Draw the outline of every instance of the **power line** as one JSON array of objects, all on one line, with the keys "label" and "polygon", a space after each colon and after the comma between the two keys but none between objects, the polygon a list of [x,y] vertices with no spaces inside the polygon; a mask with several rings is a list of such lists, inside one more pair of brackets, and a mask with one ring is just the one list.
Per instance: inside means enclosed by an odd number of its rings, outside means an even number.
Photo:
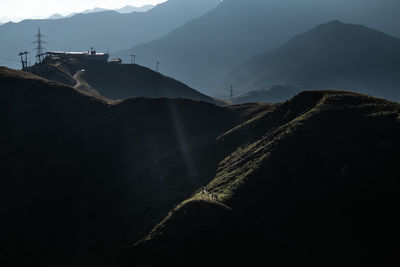
[{"label": "power line", "polygon": [[[194,75],[182,69],[183,68],[179,68],[175,65],[170,65],[163,62],[163,70],[168,69],[174,73],[179,74],[196,83],[201,84],[205,87],[210,88],[218,88],[222,92],[227,92],[227,97],[229,97],[230,86],[222,86],[208,79],[204,79],[204,77],[199,78],[198,76],[192,76]],[[135,58],[142,59],[148,63],[143,66],[145,66],[149,67],[150,66],[150,62],[153,62],[157,60],[156,58],[138,55],[137,54]]]},{"label": "power line", "polygon": [[[208,80],[203,77],[200,79],[197,77],[193,77],[193,75],[191,73],[184,71],[180,68],[178,68],[175,66],[170,65],[163,62],[164,69],[168,69],[172,71],[173,72],[181,74],[184,76],[189,77],[193,80],[199,83],[206,84],[210,87],[218,87],[218,86],[215,82]],[[145,66],[149,66],[150,62],[157,60],[154,58],[146,57],[137,55],[137,58],[140,58],[145,60],[149,63]]]},{"label": "power line", "polygon": [[14,62],[20,62],[20,61],[13,59],[2,57],[0,57],[1,60],[9,61]]}]

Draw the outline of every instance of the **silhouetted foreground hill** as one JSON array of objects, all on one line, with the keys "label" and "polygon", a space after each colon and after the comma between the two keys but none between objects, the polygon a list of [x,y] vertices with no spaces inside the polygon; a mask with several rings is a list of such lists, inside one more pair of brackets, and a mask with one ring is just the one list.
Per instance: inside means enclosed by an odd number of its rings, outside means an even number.
[{"label": "silhouetted foreground hill", "polygon": [[87,93],[39,78],[31,74],[0,68],[0,97],[3,101],[0,110],[2,119],[0,166],[2,173],[0,188],[2,217],[0,261],[2,266],[98,266],[218,265],[257,264],[276,266],[387,266],[397,259],[398,221],[396,212],[399,202],[398,160],[400,125],[400,105],[383,100],[353,93],[334,91],[303,92],[284,104],[250,104],[226,107],[188,100],[134,98],[119,102],[96,98]]},{"label": "silhouetted foreground hill", "polygon": [[104,62],[96,62],[88,60],[81,60],[73,59],[52,61],[48,58],[43,64],[39,64],[29,68],[29,71],[44,78],[62,83],[69,86],[73,86],[78,89],[89,92],[95,95],[102,96],[115,100],[128,98],[133,96],[138,97],[153,97],[184,98],[212,103],[216,103],[218,101],[200,93],[180,82],[149,69],[135,64],[112,64]]},{"label": "silhouetted foreground hill", "polygon": [[2,119],[0,166],[2,173],[0,183],[0,208],[2,216],[0,251],[1,266],[83,266],[102,254],[107,255],[119,247],[144,236],[151,228],[175,204],[181,201],[214,176],[217,164],[225,156],[213,148],[217,137],[238,123],[241,114],[231,109],[218,107],[207,103],[184,100],[134,98],[117,103],[103,100],[63,85],[45,80],[28,73],[0,68],[0,98],[3,103],[0,108]]},{"label": "silhouetted foreground hill", "polygon": [[[216,90],[230,69],[253,56],[269,49],[274,49],[297,34],[304,32],[314,26],[336,19],[369,26],[396,36],[400,36],[399,24],[400,12],[400,2],[396,0],[303,0],[299,1],[287,0],[224,0],[221,4],[202,16],[189,22],[174,30],[169,34],[153,41],[136,46],[132,45],[131,49],[119,52],[115,55],[129,61],[129,55],[136,54],[141,65],[153,66],[155,61],[162,61],[161,67],[164,73],[181,81],[188,85],[212,96],[219,94]],[[230,83],[225,89],[225,95],[229,94]]]},{"label": "silhouetted foreground hill", "polygon": [[[7,23],[0,26],[0,57],[12,59],[15,58],[15,62],[7,60],[0,59],[0,65],[8,66],[14,68],[20,68],[21,64],[18,63],[17,53],[25,51],[33,41],[33,35],[37,33],[39,26],[45,37],[47,51],[84,51],[94,46],[99,51],[108,51],[112,52],[127,48],[157,39],[167,34],[171,31],[187,22],[204,14],[218,5],[221,0],[169,0],[158,5],[146,12],[135,12],[127,14],[121,14],[116,11],[108,11],[85,14],[78,14],[72,17],[55,20],[48,19],[30,20],[25,20],[18,23]],[[32,53],[32,63],[35,61],[34,54]]]},{"label": "silhouetted foreground hill", "polygon": [[398,73],[400,66],[400,39],[390,36],[386,34],[360,25],[346,24],[336,21],[315,27],[306,33],[295,37],[278,48],[256,56],[233,70],[226,79],[226,84],[233,84],[238,92],[243,92],[262,89],[277,84],[296,84],[309,89],[345,89],[373,95],[398,101],[400,100],[400,77]]}]

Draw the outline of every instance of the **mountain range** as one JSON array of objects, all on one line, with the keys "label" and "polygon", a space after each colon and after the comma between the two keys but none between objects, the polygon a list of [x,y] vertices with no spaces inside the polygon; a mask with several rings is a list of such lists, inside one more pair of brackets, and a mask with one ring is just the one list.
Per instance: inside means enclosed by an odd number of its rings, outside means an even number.
[{"label": "mountain range", "polygon": [[[0,39],[2,40],[0,44],[0,65],[8,66],[14,68],[19,68],[17,54],[22,51],[26,51],[35,53],[32,42],[35,41],[34,36],[40,28],[46,42],[45,46],[47,51],[84,51],[94,46],[98,51],[117,51],[131,46],[137,44],[145,43],[158,38],[167,34],[174,29],[193,19],[202,15],[219,4],[221,0],[170,0],[156,6],[147,12],[135,12],[127,14],[121,14],[115,11],[107,11],[95,13],[83,14],[79,14],[72,17],[58,20],[27,20],[17,23],[7,23],[0,26]],[[15,57],[15,62],[3,59],[5,58],[11,59]],[[30,60],[35,61],[32,55]]]},{"label": "mountain range", "polygon": [[[394,266],[398,259],[400,187],[400,103],[399,78],[400,62],[400,1],[394,0],[169,0],[145,12],[119,13],[115,11],[104,11],[51,20],[29,20],[0,26],[0,48],[8,53],[29,50],[18,47],[17,43],[28,41],[27,33],[41,27],[50,49],[88,51],[84,53],[51,53],[39,63],[23,67],[23,71],[0,66],[0,117],[2,124],[0,135],[0,266],[81,267],[101,267],[216,266],[327,267]],[[85,50],[90,47],[119,50],[109,62],[107,55]],[[11,62],[8,55],[0,55],[0,62]],[[225,96],[225,102],[204,94]]]},{"label": "mountain range", "polygon": [[[343,89],[366,93],[385,98],[400,101],[400,77],[398,73],[400,66],[400,39],[360,25],[347,24],[337,21],[333,21],[326,24],[320,25],[303,34],[296,36],[276,49],[265,52],[252,58],[229,73],[225,80],[226,86],[233,85],[238,93],[244,93],[254,90],[258,90],[279,84],[292,84],[309,89]],[[284,100],[291,98],[300,91],[296,90]]]},{"label": "mountain range", "polygon": [[[127,6],[117,9],[112,10],[122,14],[126,14],[134,12],[146,12],[153,8],[155,6],[153,5],[144,5],[140,7],[138,7],[127,5]],[[55,14],[49,17],[48,19],[59,19],[71,17],[78,14],[85,14],[101,12],[108,11],[112,11],[109,9],[99,8],[97,7],[92,9],[83,11],[78,13],[72,13],[68,15],[64,16],[63,16],[59,14]]]},{"label": "mountain range", "polygon": [[145,5],[138,7],[128,5],[118,9],[115,9],[115,11],[116,11],[123,14],[135,12],[146,12],[153,8],[156,5],[147,4],[149,5]]},{"label": "mountain range", "polygon": [[121,101],[113,101],[23,72],[0,67],[0,98],[6,100],[0,107],[2,121],[0,163],[2,178],[0,182],[0,208],[2,215],[0,262],[2,266],[157,266],[164,264],[179,266],[212,264],[222,266],[263,264],[273,266],[387,266],[397,260],[398,220],[395,211],[399,203],[398,157],[400,126],[400,104],[369,96],[341,91],[305,91],[283,104],[249,104],[221,107],[208,103],[182,99],[166,99],[132,98]]},{"label": "mountain range", "polygon": [[[221,93],[216,91],[231,68],[242,63],[255,55],[277,47],[294,36],[322,23],[332,20],[338,20],[365,25],[395,36],[400,36],[400,19],[400,2],[396,0],[323,0],[306,0],[302,1],[284,0],[252,0],[251,4],[246,0],[225,0],[214,9],[197,19],[191,21],[173,31],[169,34],[159,39],[124,50],[114,55],[127,60],[130,54],[138,54],[138,62],[143,65],[152,66],[155,61],[160,61],[164,73],[181,81],[194,88],[210,95],[216,95]],[[229,86],[224,91],[229,92]]]}]

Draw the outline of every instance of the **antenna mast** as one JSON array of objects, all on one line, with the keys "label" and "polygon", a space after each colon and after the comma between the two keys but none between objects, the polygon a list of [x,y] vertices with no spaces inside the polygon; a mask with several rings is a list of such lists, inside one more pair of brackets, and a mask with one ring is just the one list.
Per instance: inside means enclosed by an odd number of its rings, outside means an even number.
[{"label": "antenna mast", "polygon": [[136,55],[130,55],[131,57],[131,64],[136,64]]}]

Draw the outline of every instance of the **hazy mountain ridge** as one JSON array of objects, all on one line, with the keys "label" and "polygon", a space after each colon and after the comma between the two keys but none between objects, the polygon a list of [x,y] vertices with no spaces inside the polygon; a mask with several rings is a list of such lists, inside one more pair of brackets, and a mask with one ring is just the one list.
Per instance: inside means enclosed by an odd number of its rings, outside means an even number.
[{"label": "hazy mountain ridge", "polygon": [[254,57],[240,66],[232,70],[225,80],[226,85],[233,84],[238,92],[257,90],[277,84],[295,84],[308,89],[342,89],[351,90],[399,101],[400,97],[400,79],[397,73],[400,66],[400,39],[360,25],[345,24],[335,20],[326,24],[320,25],[303,34],[296,36],[278,48],[261,54]]},{"label": "hazy mountain ridge", "polygon": [[124,14],[135,12],[146,12],[150,10],[152,8],[156,6],[154,5],[145,5],[138,7],[127,5],[127,6],[117,9],[112,9],[114,10],[109,9],[99,8],[97,7],[89,10],[81,11],[83,12],[72,13],[68,15],[64,16],[59,14],[55,14],[49,17],[48,19],[59,19],[71,17],[78,14],[85,14],[101,12],[108,11],[115,11],[119,13]]},{"label": "hazy mountain ridge", "polygon": [[[0,38],[2,41],[0,45],[0,57],[11,59],[15,58],[15,63],[9,60],[0,59],[0,65],[16,68],[20,68],[17,56],[19,52],[33,49],[35,46],[30,44],[34,41],[34,36],[40,27],[45,36],[46,46],[46,50],[65,51],[85,51],[94,46],[98,51],[109,52],[120,50],[136,44],[144,43],[158,38],[167,34],[174,29],[193,19],[202,15],[219,4],[220,0],[170,0],[156,6],[147,12],[136,12],[128,14],[121,14],[115,11],[106,11],[97,13],[83,14],[78,14],[72,17],[58,20],[26,20],[19,23],[9,23],[5,24],[0,27]],[[32,54],[30,61],[35,62]]]},{"label": "hazy mountain ridge", "polygon": [[[126,59],[129,54],[136,54],[142,57],[139,63],[151,67],[155,60],[161,61],[163,66],[163,72],[197,89],[210,95],[220,95],[216,91],[226,74],[232,67],[241,63],[250,57],[269,49],[275,48],[295,35],[319,24],[335,19],[370,26],[396,36],[400,36],[398,24],[393,22],[399,17],[400,2],[391,0],[370,0],[366,1],[358,0],[351,1],[345,0],[328,1],[312,0],[300,1],[282,0],[254,0],[250,2],[246,0],[225,0],[217,7],[198,19],[191,21],[167,35],[157,40],[115,53],[116,56]],[[229,86],[224,93],[229,95]]]},{"label": "hazy mountain ridge", "polygon": [[124,13],[141,12],[146,12],[155,7],[155,5],[147,4],[149,5],[145,5],[138,7],[128,5],[124,7],[115,10],[118,12],[121,13],[125,14]]}]

